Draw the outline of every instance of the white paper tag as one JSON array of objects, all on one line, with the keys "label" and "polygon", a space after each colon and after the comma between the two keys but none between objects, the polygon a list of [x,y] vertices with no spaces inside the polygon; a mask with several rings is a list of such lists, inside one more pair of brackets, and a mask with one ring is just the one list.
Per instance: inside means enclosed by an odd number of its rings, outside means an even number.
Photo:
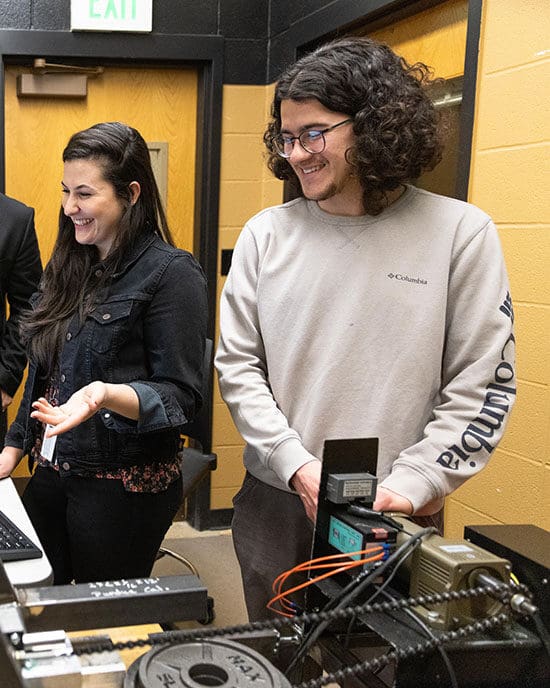
[{"label": "white paper tag", "polygon": [[41,456],[45,459],[51,463],[53,459],[54,452],[57,439],[58,436],[46,437],[46,433],[54,427],[54,426],[47,424],[44,435],[40,452]]}]

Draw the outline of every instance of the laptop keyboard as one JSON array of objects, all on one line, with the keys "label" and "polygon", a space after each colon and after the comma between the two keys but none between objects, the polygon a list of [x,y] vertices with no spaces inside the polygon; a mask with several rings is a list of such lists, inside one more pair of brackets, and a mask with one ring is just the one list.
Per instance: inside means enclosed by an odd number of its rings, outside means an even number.
[{"label": "laptop keyboard", "polygon": [[28,536],[18,528],[4,512],[0,511],[0,560],[7,562],[12,561],[38,558],[42,556],[42,552],[40,548],[28,538]]}]

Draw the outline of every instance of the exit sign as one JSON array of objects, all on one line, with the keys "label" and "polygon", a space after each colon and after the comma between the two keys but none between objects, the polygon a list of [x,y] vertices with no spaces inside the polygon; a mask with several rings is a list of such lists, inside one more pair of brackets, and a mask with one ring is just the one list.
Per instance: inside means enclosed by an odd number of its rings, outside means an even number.
[{"label": "exit sign", "polygon": [[147,32],[152,31],[152,0],[71,0],[71,30],[104,31]]}]

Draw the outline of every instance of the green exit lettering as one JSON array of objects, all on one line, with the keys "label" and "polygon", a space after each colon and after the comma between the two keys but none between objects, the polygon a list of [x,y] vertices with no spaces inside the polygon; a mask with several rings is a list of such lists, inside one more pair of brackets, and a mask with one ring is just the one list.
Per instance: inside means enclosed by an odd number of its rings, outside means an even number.
[{"label": "green exit lettering", "polygon": [[[137,7],[136,9],[137,0],[106,0],[89,0],[89,17],[96,19],[136,19],[137,13]],[[103,9],[99,6],[104,5]]]}]

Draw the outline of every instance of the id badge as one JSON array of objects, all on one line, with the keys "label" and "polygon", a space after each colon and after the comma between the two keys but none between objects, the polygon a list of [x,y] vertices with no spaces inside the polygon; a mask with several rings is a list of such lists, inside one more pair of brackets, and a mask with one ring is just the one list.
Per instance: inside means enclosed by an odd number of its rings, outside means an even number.
[{"label": "id badge", "polygon": [[51,463],[53,462],[54,451],[57,439],[57,436],[47,437],[45,436],[48,431],[55,427],[47,423],[45,430],[41,448],[40,453],[42,457]]}]

